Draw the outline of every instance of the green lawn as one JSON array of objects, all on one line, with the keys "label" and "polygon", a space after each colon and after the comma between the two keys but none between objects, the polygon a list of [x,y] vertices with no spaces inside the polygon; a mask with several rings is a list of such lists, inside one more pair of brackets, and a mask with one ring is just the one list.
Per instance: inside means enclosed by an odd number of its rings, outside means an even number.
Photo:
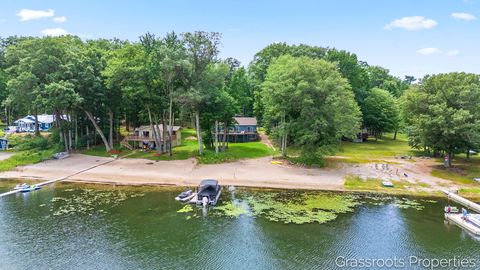
[{"label": "green lawn", "polygon": [[227,152],[222,152],[216,155],[215,151],[209,150],[204,151],[204,155],[198,158],[200,163],[207,164],[221,163],[225,162],[229,162],[241,159],[250,158],[257,158],[262,157],[269,156],[273,155],[273,150],[261,142],[250,142],[246,143],[230,143]]},{"label": "green lawn", "polygon": [[155,151],[145,152],[141,150],[137,150],[132,154],[127,156],[129,158],[144,158],[152,160],[184,160],[192,157],[196,157],[198,154],[198,146],[197,141],[189,138],[190,136],[195,136],[195,132],[193,130],[193,135],[191,130],[182,131],[182,141],[181,145],[177,146],[172,149],[173,155],[169,157],[168,153],[161,155],[157,155]]},{"label": "green lawn", "polygon": [[431,174],[433,176],[453,181],[458,183],[465,184],[477,184],[480,188],[480,184],[474,182],[472,178],[476,178],[480,177],[480,156],[472,156],[468,161],[464,156],[460,155],[452,160],[452,167],[447,169],[443,167],[440,162],[437,167],[433,169]]},{"label": "green lawn", "polygon": [[361,143],[345,142],[342,141],[339,149],[336,154],[338,156],[345,157],[341,162],[348,162],[357,163],[372,162],[372,160],[380,160],[386,158],[392,158],[396,156],[401,156],[406,155],[413,156],[418,154],[418,151],[412,149],[408,144],[406,135],[402,134],[397,134],[397,139],[393,141],[393,134],[385,134],[383,138],[376,141],[374,139],[370,139],[366,142]]},{"label": "green lawn", "polygon": [[5,171],[11,170],[18,166],[22,166],[37,163],[47,159],[52,159],[53,154],[57,152],[54,148],[49,150],[33,150],[21,151],[16,153],[7,159],[0,161],[0,172]]},{"label": "green lawn", "polygon": [[[254,158],[268,156],[273,154],[273,150],[272,150],[261,142],[237,143],[230,143],[226,152],[222,152],[216,155],[214,151],[209,149],[204,149],[204,155],[200,157],[198,155],[198,144],[196,138],[196,134],[194,129],[184,129],[182,132],[182,144],[173,148],[173,153],[172,157],[167,154],[159,155],[154,151],[133,150],[123,149],[119,146],[113,147],[120,152],[119,156],[124,156],[127,158],[142,158],[152,160],[183,160],[194,157],[198,157],[199,163],[208,164],[228,162],[246,158]],[[106,157],[110,157],[111,155],[105,152],[105,148],[100,145],[91,148],[82,152],[83,154]]]}]

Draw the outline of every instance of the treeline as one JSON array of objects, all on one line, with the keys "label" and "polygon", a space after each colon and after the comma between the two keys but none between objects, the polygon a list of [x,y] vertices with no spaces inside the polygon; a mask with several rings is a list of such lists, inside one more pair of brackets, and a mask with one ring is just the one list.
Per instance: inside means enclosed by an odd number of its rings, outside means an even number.
[{"label": "treeline", "polygon": [[[212,130],[214,123],[230,126],[234,115],[253,115],[252,93],[246,71],[236,59],[219,59],[220,34],[216,33],[197,32],[178,35],[173,32],[160,38],[148,33],[140,37],[138,42],[99,39],[84,41],[74,36],[34,38],[30,37],[11,37],[1,40],[0,61],[0,96],[5,122],[8,126],[15,118],[28,114],[53,113],[56,117],[56,130],[66,151],[86,145],[98,136],[105,146],[106,151],[110,151],[118,137],[120,125],[124,121],[127,128],[149,123],[152,128],[158,152],[171,154],[172,129],[167,128],[179,123],[190,123],[197,128],[200,155],[204,146],[213,147]],[[35,133],[39,134],[38,125]]]},{"label": "treeline", "polygon": [[458,72],[426,76],[420,80],[408,75],[401,79],[390,75],[388,70],[377,66],[371,66],[357,59],[356,55],[347,51],[303,45],[292,46],[284,43],[277,43],[266,47],[256,55],[248,70],[254,88],[255,100],[254,106],[257,116],[261,117],[263,123],[278,140],[282,153],[286,155],[287,145],[293,145],[301,148],[303,163],[320,162],[323,155],[333,153],[341,138],[354,138],[364,128],[377,139],[387,132],[393,132],[395,139],[398,131],[406,132],[411,146],[433,156],[446,155],[450,166],[454,154],[465,153],[468,159],[470,153],[480,151],[480,111],[477,106],[480,102],[480,75]]},{"label": "treeline", "polygon": [[271,44],[257,53],[246,69],[234,58],[219,59],[220,33],[200,32],[177,34],[173,32],[161,37],[146,33],[135,42],[101,39],[84,41],[74,36],[34,38],[30,37],[11,37],[0,40],[0,97],[4,122],[9,125],[18,117],[27,114],[52,113],[57,115],[56,131],[66,151],[85,145],[98,137],[109,151],[118,140],[120,126],[133,127],[148,123],[153,130],[158,152],[171,154],[172,125],[180,124],[194,126],[197,131],[200,155],[205,147],[216,148],[213,132],[219,127],[231,125],[233,115],[255,116],[277,142],[283,154],[287,156],[287,147],[292,145],[301,149],[301,158],[306,162],[318,162],[326,153],[332,153],[342,138],[355,139],[364,130],[378,139],[386,132],[407,132],[411,145],[435,155],[444,154],[469,153],[480,146],[480,112],[475,109],[480,100],[478,74],[453,73],[428,76],[418,80],[409,75],[402,79],[391,75],[387,69],[361,62],[354,53],[336,49],[305,45]]},{"label": "treeline", "polygon": [[377,66],[371,66],[364,62],[358,60],[356,55],[347,51],[304,45],[288,45],[284,43],[275,43],[265,48],[257,54],[249,67],[249,72],[255,92],[255,111],[274,136],[278,138],[283,155],[287,156],[287,146],[292,144],[301,148],[303,163],[318,162],[323,155],[333,152],[342,138],[354,139],[364,129],[377,138],[386,132],[397,132],[401,127],[400,111],[398,105],[398,99],[415,80],[411,75],[401,79],[391,76],[388,70]]}]

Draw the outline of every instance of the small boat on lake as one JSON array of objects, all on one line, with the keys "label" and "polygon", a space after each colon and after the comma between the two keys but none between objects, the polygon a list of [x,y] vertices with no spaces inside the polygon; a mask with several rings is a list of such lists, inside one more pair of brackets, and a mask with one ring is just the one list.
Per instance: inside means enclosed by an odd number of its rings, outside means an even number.
[{"label": "small boat on lake", "polygon": [[38,190],[42,188],[41,187],[37,185],[30,185],[32,186],[27,185],[20,189],[20,192],[25,193]]},{"label": "small boat on lake", "polygon": [[186,202],[191,200],[196,194],[192,190],[189,190],[182,192],[177,196],[176,195],[175,200],[182,202]]},{"label": "small boat on lake", "polygon": [[205,179],[207,180],[202,180],[198,188],[198,192],[196,197],[196,204],[199,204],[204,206],[211,205],[213,206],[217,204],[218,201],[221,194],[221,186],[219,185],[217,180],[211,179]]},{"label": "small boat on lake", "polygon": [[14,188],[14,190],[18,190],[22,189],[27,188],[30,186],[25,183],[22,184],[17,184]]},{"label": "small boat on lake", "polygon": [[459,213],[459,209],[457,207],[448,205],[448,207],[447,205],[444,209],[445,213]]}]

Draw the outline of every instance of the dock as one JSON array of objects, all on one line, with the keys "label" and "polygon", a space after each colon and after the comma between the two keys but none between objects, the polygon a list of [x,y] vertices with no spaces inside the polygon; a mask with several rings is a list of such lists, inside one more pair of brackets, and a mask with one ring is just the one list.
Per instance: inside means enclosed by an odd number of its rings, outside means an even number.
[{"label": "dock", "polygon": [[[53,184],[53,183],[61,181],[66,180],[71,177],[90,170],[95,168],[112,162],[116,160],[117,159],[112,159],[95,165],[82,170],[76,172],[72,174],[58,178],[50,180],[36,184],[36,185],[41,187],[46,185]],[[19,189],[17,190],[13,190],[3,193],[0,194],[0,198],[19,193],[22,191]]]},{"label": "dock", "polygon": [[475,212],[480,213],[480,205],[476,203],[462,197],[456,194],[446,190],[443,190],[443,191],[447,196],[450,199],[470,209]]},{"label": "dock", "polygon": [[468,220],[464,220],[462,217],[462,214],[452,214],[446,213],[445,215],[445,219],[450,222],[455,224],[461,228],[475,235],[476,236],[480,236],[480,226],[477,225],[480,220],[480,214],[469,214],[468,216]]},{"label": "dock", "polygon": [[[455,224],[461,228],[468,231],[476,236],[480,236],[480,214],[468,214],[466,219],[464,219],[462,214],[454,213],[445,213],[445,219],[450,222]],[[470,209],[475,212],[480,213],[480,205],[476,203],[462,197],[456,194],[446,190],[442,190],[447,196],[450,199]]]}]

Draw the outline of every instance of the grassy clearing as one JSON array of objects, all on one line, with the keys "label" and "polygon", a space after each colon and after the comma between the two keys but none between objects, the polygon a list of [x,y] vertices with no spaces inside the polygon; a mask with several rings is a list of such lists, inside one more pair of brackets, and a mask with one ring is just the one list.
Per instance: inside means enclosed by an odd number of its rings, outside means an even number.
[{"label": "grassy clearing", "polygon": [[[384,159],[391,159],[400,156],[415,156],[420,154],[420,152],[411,148],[408,144],[407,138],[405,134],[397,134],[396,140],[393,140],[393,134],[385,134],[382,139],[375,140],[371,139],[362,143],[358,143],[342,141],[339,146],[334,156],[328,156],[324,157],[324,165],[327,167],[334,167],[340,163],[355,163],[355,164],[376,162],[377,163],[396,163],[394,162],[388,162]],[[301,155],[301,148],[294,146],[288,146],[287,151],[289,157],[295,158]]]},{"label": "grassy clearing", "polygon": [[[97,146],[93,146],[88,149],[81,151],[82,154],[94,156],[105,157],[110,157],[113,155],[105,151],[105,146],[103,145],[95,145]],[[119,153],[118,155],[121,156],[128,154],[131,152],[130,150],[122,149],[120,145],[118,143],[116,146],[115,144],[113,149]]]},{"label": "grassy clearing", "polygon": [[480,187],[476,188],[463,188],[458,191],[458,193],[460,196],[472,198],[479,198],[480,196]]},{"label": "grassy clearing", "polygon": [[49,150],[34,150],[22,151],[18,152],[7,159],[0,161],[0,172],[11,170],[18,166],[22,166],[32,164],[38,163],[47,159],[51,159],[53,154],[57,152],[54,148]]},{"label": "grassy clearing", "polygon": [[[429,188],[430,186],[424,183],[417,183],[415,184],[406,182],[398,181],[391,181],[394,185],[394,187],[383,187],[381,179],[370,179],[364,180],[357,176],[346,176],[344,185],[347,190],[354,191],[375,192],[393,194],[406,195],[427,196],[431,196],[433,195],[421,189],[424,188]],[[434,195],[441,195],[440,191],[438,194],[432,194]]]},{"label": "grassy clearing", "polygon": [[196,133],[194,129],[184,129],[182,132],[182,144],[173,149],[173,156],[163,155],[157,156],[153,153],[137,152],[128,158],[145,158],[153,160],[182,160],[194,157],[198,158],[199,163],[206,164],[212,164],[236,161],[236,160],[248,158],[257,158],[272,155],[273,151],[261,142],[237,143],[228,143],[229,147],[226,152],[220,152],[219,154],[215,154],[214,150],[206,149],[205,148],[203,156],[198,156],[198,144],[196,138]]},{"label": "grassy clearing", "polygon": [[[273,150],[267,146],[260,142],[238,143],[229,143],[229,147],[226,152],[222,152],[217,155],[215,154],[214,150],[206,149],[205,148],[203,157],[198,156],[198,144],[196,138],[196,134],[194,129],[184,129],[182,132],[182,141],[181,145],[174,147],[172,157],[167,154],[159,155],[154,151],[133,150],[124,149],[117,145],[113,148],[119,152],[119,156],[124,156],[128,158],[140,158],[152,160],[185,160],[189,158],[198,158],[200,164],[211,164],[229,162],[247,158],[255,158],[273,155]],[[112,154],[107,153],[102,145],[98,145],[82,152],[83,154],[104,157],[110,157]]]},{"label": "grassy clearing", "polygon": [[370,139],[365,143],[341,142],[337,155],[343,157],[342,162],[357,163],[365,163],[378,161],[387,158],[392,158],[396,156],[401,156],[406,155],[413,156],[418,154],[418,151],[414,150],[408,145],[408,141],[406,135],[402,134],[397,134],[397,139],[393,141],[393,134],[385,134],[383,138],[376,141],[374,139]]},{"label": "grassy clearing", "polygon": [[230,143],[227,151],[216,154],[211,150],[206,150],[203,156],[198,157],[199,162],[205,164],[211,164],[235,161],[241,159],[252,158],[256,158],[268,156],[273,155],[273,150],[261,142],[249,142],[247,143]]},{"label": "grassy clearing", "polygon": [[13,169],[18,166],[22,166],[37,163],[49,159],[51,159],[54,153],[59,152],[60,146],[56,144],[47,136],[34,136],[30,134],[27,134],[22,136],[13,135],[9,137],[12,146],[14,146],[14,149],[12,149],[13,155],[7,159],[0,161],[0,171],[7,171]]},{"label": "grassy clearing", "polygon": [[480,177],[480,156],[475,156],[468,160],[464,157],[460,156],[453,159],[453,167],[449,168],[445,168],[441,165],[439,165],[433,169],[431,175],[437,177],[444,179],[450,180],[457,183],[464,184],[471,184],[480,186],[480,185],[474,182],[472,178],[476,178]]}]

